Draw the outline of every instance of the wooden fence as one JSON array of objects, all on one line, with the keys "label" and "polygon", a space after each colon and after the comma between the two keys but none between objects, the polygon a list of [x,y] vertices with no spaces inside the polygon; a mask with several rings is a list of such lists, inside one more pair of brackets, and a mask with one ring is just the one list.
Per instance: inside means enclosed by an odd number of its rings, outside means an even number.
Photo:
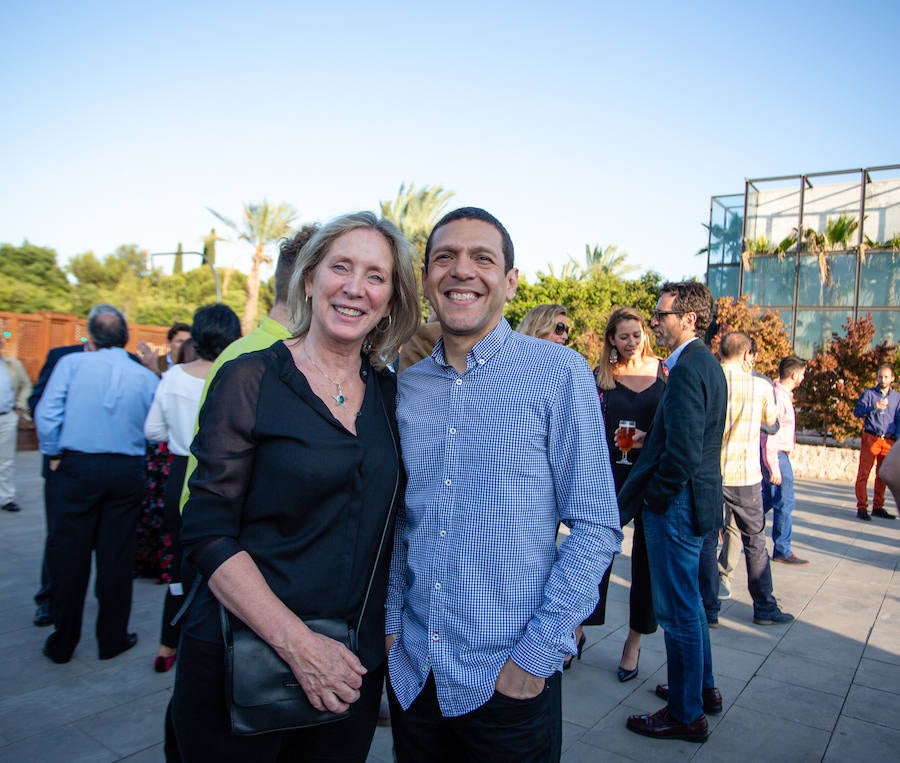
[{"label": "wooden fence", "polygon": [[[47,312],[28,314],[4,312],[0,311],[0,332],[9,332],[3,352],[6,356],[19,358],[30,378],[35,381],[50,349],[57,347],[82,343],[87,340],[87,320],[76,315]],[[159,355],[166,352],[166,337],[169,327],[152,326],[129,324],[129,342],[126,349],[134,353],[138,340],[146,341]]]}]

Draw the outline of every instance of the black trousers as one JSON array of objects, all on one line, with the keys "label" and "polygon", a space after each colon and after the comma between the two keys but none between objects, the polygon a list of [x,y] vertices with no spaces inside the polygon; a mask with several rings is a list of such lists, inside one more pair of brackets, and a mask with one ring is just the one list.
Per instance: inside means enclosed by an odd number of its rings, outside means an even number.
[{"label": "black trousers", "polygon": [[[631,629],[644,635],[655,633],[658,627],[653,609],[652,590],[646,544],[641,514],[639,512],[634,518],[634,528],[631,561],[631,586],[629,594],[629,624]],[[594,611],[581,625],[605,625],[605,611],[612,564],[607,569],[599,586],[600,599]]]},{"label": "black trousers", "polygon": [[187,763],[247,763],[287,762],[298,763],[365,763],[374,733],[382,691],[384,673],[383,666],[370,671],[364,676],[360,699],[354,705],[349,718],[325,725],[285,732],[276,732],[252,736],[235,736],[231,734],[225,696],[224,667],[224,646],[197,640],[183,634],[180,642],[174,691],[171,704],[174,727],[181,759]]},{"label": "black trousers", "polygon": [[101,657],[114,655],[125,644],[132,599],[132,582],[136,542],[136,531],[144,485],[143,457],[112,454],[78,454],[66,452],[47,486],[51,494],[52,529],[48,541],[48,559],[52,586],[52,609],[56,629],[48,641],[48,650],[56,657],[69,658],[80,640],[85,596],[90,577],[92,552],[96,554],[97,577],[95,590],[99,605],[96,634]]},{"label": "black trousers", "polygon": [[407,711],[403,711],[392,690],[388,690],[395,752],[397,763],[559,763],[561,755],[561,674],[557,671],[546,683],[544,690],[534,699],[518,700],[496,693],[484,705],[462,716],[444,717],[438,704],[435,681],[432,673],[421,692]]},{"label": "black trousers", "polygon": [[193,583],[196,573],[196,568],[184,559],[180,540],[181,526],[180,499],[189,457],[174,455],[165,487],[165,500],[164,507],[165,527],[172,541],[171,551],[173,559],[171,574],[173,583],[182,583],[183,594],[175,596],[167,586],[164,604],[160,643],[170,648],[177,648],[181,629],[180,624],[172,625],[172,620],[180,609]]}]

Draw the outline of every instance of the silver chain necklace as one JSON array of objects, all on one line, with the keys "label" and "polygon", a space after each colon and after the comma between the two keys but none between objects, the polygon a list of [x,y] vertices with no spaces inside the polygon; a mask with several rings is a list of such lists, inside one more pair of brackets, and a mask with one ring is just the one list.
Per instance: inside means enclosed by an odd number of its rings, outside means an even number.
[{"label": "silver chain necklace", "polygon": [[308,352],[304,342],[301,346],[308,359],[321,374],[336,387],[336,394],[329,396],[334,400],[336,405],[340,407],[344,407],[346,403],[346,399],[342,391],[342,381],[336,381],[325,372],[312,357]]}]

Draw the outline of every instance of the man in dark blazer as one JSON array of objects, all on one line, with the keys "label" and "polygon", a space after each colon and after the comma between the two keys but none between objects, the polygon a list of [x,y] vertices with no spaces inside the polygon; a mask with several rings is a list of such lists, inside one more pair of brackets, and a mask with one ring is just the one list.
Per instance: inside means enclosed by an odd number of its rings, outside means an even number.
[{"label": "man in dark blazer", "polygon": [[[46,528],[45,549],[42,562],[41,577],[41,586],[34,598],[37,608],[33,621],[36,626],[43,627],[52,625],[51,600],[52,587],[47,559],[47,545],[49,541],[51,526],[51,513],[48,501],[48,481],[52,476],[48,463],[48,456],[43,456],[42,475],[45,481],[44,495]],[[81,344],[53,348],[49,352],[28,400],[28,404],[32,418],[53,370],[60,358],[72,353],[90,349],[88,342]]]},{"label": "man in dark blazer", "polygon": [[713,679],[708,626],[698,584],[699,559],[704,536],[723,525],[722,481],[720,464],[727,395],[726,381],[718,361],[700,339],[712,317],[712,298],[707,286],[697,282],[665,283],[650,325],[659,343],[672,351],[665,363],[669,371],[667,386],[646,439],[643,453],[618,495],[623,524],[642,508],[656,618],[665,631],[669,684],[657,686],[657,694],[668,700],[668,705],[655,713],[630,716],[627,728],[646,736],[704,741],[709,734],[705,712],[721,712],[722,701]]}]

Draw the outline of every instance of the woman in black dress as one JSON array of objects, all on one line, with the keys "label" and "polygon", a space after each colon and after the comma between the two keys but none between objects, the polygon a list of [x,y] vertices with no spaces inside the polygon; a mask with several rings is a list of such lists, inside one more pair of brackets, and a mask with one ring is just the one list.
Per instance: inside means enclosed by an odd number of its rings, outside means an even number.
[{"label": "woman in black dress", "polygon": [[[365,761],[374,731],[383,681],[384,614],[388,553],[381,556],[358,635],[358,656],[337,641],[308,630],[303,619],[336,617],[356,626],[386,521],[398,497],[401,473],[394,421],[395,379],[386,366],[419,323],[419,304],[408,244],[394,225],[366,212],[341,217],[323,226],[302,249],[295,264],[288,301],[293,318],[293,337],[225,364],[210,385],[192,450],[199,464],[189,481],[190,497],[183,514],[182,542],[187,558],[196,564],[204,580],[183,625],[173,700],[173,718],[180,753],[184,761]],[[219,602],[263,639],[291,669],[314,709],[339,712],[351,708],[349,717],[322,726],[250,736],[232,736],[226,704]]]},{"label": "woman in black dress", "polygon": [[[614,310],[607,321],[600,363],[594,371],[604,416],[606,438],[617,492],[621,489],[633,465],[640,456],[642,446],[665,387],[665,370],[661,361],[653,354],[643,317],[633,308],[623,307]],[[651,589],[642,519],[639,513],[635,518],[631,559],[632,583],[630,594],[629,632],[617,672],[620,682],[630,681],[637,676],[641,635],[656,632],[657,625],[653,612]],[[616,432],[620,420],[633,420],[636,424],[633,448],[627,456],[632,465],[617,464],[621,453],[616,444]],[[601,584],[601,597],[597,609],[584,624],[595,625],[604,623],[606,595],[611,570],[608,570]]]}]

